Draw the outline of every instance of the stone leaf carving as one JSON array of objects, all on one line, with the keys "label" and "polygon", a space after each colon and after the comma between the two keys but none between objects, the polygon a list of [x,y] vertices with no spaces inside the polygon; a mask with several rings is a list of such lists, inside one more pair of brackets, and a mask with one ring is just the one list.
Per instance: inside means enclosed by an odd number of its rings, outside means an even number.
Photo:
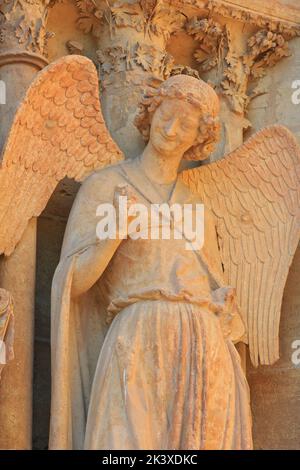
[{"label": "stone leaf carving", "polygon": [[225,62],[224,75],[221,85],[224,94],[230,97],[232,105],[234,111],[241,113],[245,112],[250,102],[260,92],[256,86],[250,94],[248,90],[249,79],[258,79],[264,76],[268,68],[272,67],[283,58],[291,55],[288,43],[281,34],[266,30],[260,30],[248,40],[246,53],[242,56],[237,55],[231,45],[230,32],[227,30],[227,53],[224,59]]},{"label": "stone leaf carving", "polygon": [[[201,72],[205,72],[210,70],[217,65],[219,54],[222,48],[225,35],[222,26],[211,18],[203,18],[192,17],[186,24],[185,28],[188,34],[192,35],[199,44],[199,49],[195,53],[195,58],[199,64]],[[207,59],[203,59],[203,53],[209,56]]]},{"label": "stone leaf carving", "polygon": [[254,78],[260,78],[265,75],[266,69],[273,66],[283,58],[291,55],[288,44],[288,41],[279,33],[266,30],[262,30],[258,32],[248,40],[248,52],[243,61],[248,68],[247,73]]},{"label": "stone leaf carving", "polygon": [[299,201],[300,175],[300,150],[296,138],[285,127],[273,126],[257,133],[243,145],[220,161],[183,172],[182,178],[192,191],[198,193],[205,205],[211,209],[217,220],[217,229],[225,279],[231,285],[236,287],[238,299],[247,329],[251,360],[254,365],[263,364],[273,364],[279,357],[279,325],[283,292],[289,269],[299,241],[300,229],[300,205]]},{"label": "stone leaf carving", "polygon": [[58,182],[66,176],[80,180],[97,169],[122,159],[123,155],[112,139],[105,125],[99,101],[98,80],[96,69],[90,60],[81,56],[71,55],[60,59],[41,71],[31,85],[15,117],[6,145],[0,170],[0,209],[1,219],[0,242],[0,253],[11,254],[22,235],[30,219],[39,215],[46,205]]},{"label": "stone leaf carving", "polygon": [[162,36],[167,40],[173,32],[182,29],[185,22],[185,17],[180,10],[172,7],[172,2],[165,0],[140,1],[136,0],[128,1],[117,0],[108,2],[103,0],[96,2],[93,0],[76,0],[79,12],[78,27],[85,33],[91,33],[96,37],[100,37],[101,32],[101,28],[104,22],[108,24],[111,32],[118,28],[122,28],[126,27],[135,29],[138,32],[143,32],[147,36],[155,35]]},{"label": "stone leaf carving", "polygon": [[0,3],[0,28],[2,32],[1,37],[1,42],[5,42],[7,48],[19,47],[21,46],[28,51],[45,55],[47,55],[47,48],[48,40],[54,35],[46,30],[46,26],[49,9],[56,3],[63,0],[2,0]]},{"label": "stone leaf carving", "polygon": [[172,33],[181,30],[185,24],[186,18],[180,10],[172,7],[172,2],[166,2],[163,0],[158,0],[154,8],[150,18],[147,23],[147,26],[153,34],[164,37],[165,41],[168,41]]},{"label": "stone leaf carving", "polygon": [[103,8],[101,8],[101,3],[97,2],[97,3],[93,0],[76,0],[76,4],[78,8],[79,12],[79,16],[77,24],[78,24],[78,28],[86,34],[91,33],[95,37],[99,37],[101,33],[101,21],[103,17],[105,7],[105,3],[102,4]]},{"label": "stone leaf carving", "polygon": [[272,31],[268,29],[260,30],[248,39],[246,51],[244,55],[238,55],[236,52],[232,42],[230,29],[226,26],[222,26],[212,18],[201,18],[193,17],[186,24],[186,31],[198,41],[199,47],[195,53],[195,58],[199,65],[199,72],[206,72],[217,66],[220,71],[218,82],[214,83],[215,87],[224,95],[228,98],[233,111],[239,114],[244,114],[249,104],[250,100],[258,94],[258,89],[256,88],[250,93],[248,93],[249,80],[261,78],[265,73],[267,69],[273,66],[283,58],[290,55],[288,44],[288,40],[291,36],[286,37],[277,31]]},{"label": "stone leaf carving", "polygon": [[121,46],[116,46],[97,51],[97,55],[101,68],[101,72],[104,74],[109,74],[112,72],[119,72],[131,70],[139,66],[146,72],[151,72],[156,76],[166,79],[170,74],[174,65],[174,59],[170,54],[158,50],[153,46],[145,44],[136,43],[134,46],[129,46],[125,47]]},{"label": "stone leaf carving", "polygon": [[[156,78],[165,80],[172,75],[184,72],[189,75],[198,76],[197,72],[188,67],[176,65],[173,57],[168,53],[160,43],[162,38],[164,46],[173,32],[183,29],[186,19],[180,9],[167,0],[139,1],[110,1],[110,2],[86,0],[77,2],[79,13],[78,26],[86,33],[90,33],[99,38],[101,34],[101,30],[105,25],[109,27],[109,31],[114,41],[113,45],[99,49],[97,55],[101,77],[104,81],[103,87],[107,82],[109,74],[130,71],[138,69],[143,72],[150,73]],[[128,40],[124,40],[124,32],[126,28]],[[116,38],[122,29],[119,44]]]}]

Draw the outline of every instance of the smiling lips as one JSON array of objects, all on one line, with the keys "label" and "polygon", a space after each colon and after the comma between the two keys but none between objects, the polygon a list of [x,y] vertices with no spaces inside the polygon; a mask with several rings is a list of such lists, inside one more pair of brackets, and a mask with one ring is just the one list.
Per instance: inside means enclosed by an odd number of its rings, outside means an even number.
[{"label": "smiling lips", "polygon": [[159,130],[160,135],[166,140],[168,141],[172,141],[176,140],[177,136],[178,135],[172,136],[168,136],[164,133],[160,131]]}]

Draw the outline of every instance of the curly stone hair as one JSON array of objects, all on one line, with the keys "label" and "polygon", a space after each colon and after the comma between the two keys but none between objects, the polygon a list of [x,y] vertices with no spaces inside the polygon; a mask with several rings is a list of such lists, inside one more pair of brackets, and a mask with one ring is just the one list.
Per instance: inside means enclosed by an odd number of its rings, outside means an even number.
[{"label": "curly stone hair", "polygon": [[138,112],[135,118],[134,123],[141,133],[146,142],[149,140],[152,118],[156,110],[163,101],[165,97],[183,100],[193,105],[201,110],[201,116],[199,124],[199,132],[195,143],[184,155],[184,159],[196,161],[206,159],[212,152],[216,144],[219,140],[220,129],[219,118],[219,99],[212,87],[203,81],[187,75],[177,75],[171,77],[161,84],[157,88],[149,87],[146,91],[140,103]]}]

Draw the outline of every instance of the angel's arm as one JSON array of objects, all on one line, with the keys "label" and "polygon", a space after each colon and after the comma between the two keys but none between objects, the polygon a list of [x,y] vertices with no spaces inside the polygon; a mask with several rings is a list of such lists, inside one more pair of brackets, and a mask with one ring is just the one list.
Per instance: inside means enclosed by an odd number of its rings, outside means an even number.
[{"label": "angel's arm", "polygon": [[121,239],[115,238],[117,239],[108,239],[99,241],[99,243],[88,248],[83,253],[79,254],[75,264],[72,286],[72,297],[76,297],[88,291],[98,280],[106,268],[121,242]]},{"label": "angel's arm", "polygon": [[[204,245],[203,250],[206,258],[214,274],[215,282],[219,287],[223,287],[228,285],[224,277],[222,261],[219,243],[218,240],[217,223],[216,219],[214,215],[208,206],[204,203],[204,212],[205,216],[204,223]],[[203,204],[203,199],[199,201]]]},{"label": "angel's arm", "polygon": [[71,256],[76,256],[72,284],[72,296],[76,297],[86,292],[93,286],[103,273],[122,240],[117,233],[115,238],[102,239],[98,237],[96,232],[99,219],[97,216],[97,208],[102,204],[114,204],[115,179],[113,171],[108,171],[104,170],[90,176],[83,184],[80,189],[75,200],[68,222],[64,239],[62,253],[62,259]]}]

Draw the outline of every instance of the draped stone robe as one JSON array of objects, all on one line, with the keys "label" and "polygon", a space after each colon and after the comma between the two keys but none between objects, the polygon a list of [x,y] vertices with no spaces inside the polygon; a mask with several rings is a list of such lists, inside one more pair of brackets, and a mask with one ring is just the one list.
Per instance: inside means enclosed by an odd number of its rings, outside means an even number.
[{"label": "draped stone robe", "polygon": [[[143,174],[136,161],[128,161],[98,172],[86,180],[79,192],[71,212],[65,236],[60,263],[55,274],[52,291],[52,399],[50,448],[69,449],[248,449],[252,448],[249,391],[233,341],[241,337],[244,331],[232,289],[222,283],[222,273],[214,224],[211,214],[205,210],[205,244],[199,252],[186,250],[186,240],[133,240],[129,238],[122,241],[103,274],[89,291],[74,300],[71,295],[72,278],[77,257],[96,243],[96,209],[99,204],[112,202],[117,184],[129,184],[137,195],[138,201],[146,205],[163,202],[154,184]],[[168,202],[196,204],[197,200],[178,178]]]}]

